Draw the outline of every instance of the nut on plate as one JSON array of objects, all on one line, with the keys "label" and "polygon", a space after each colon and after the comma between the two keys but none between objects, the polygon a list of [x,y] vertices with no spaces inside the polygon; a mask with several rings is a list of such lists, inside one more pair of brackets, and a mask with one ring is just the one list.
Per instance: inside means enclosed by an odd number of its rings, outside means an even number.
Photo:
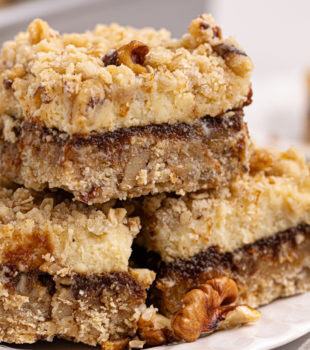
[{"label": "nut on plate", "polygon": [[101,350],[124,350],[128,348],[129,340],[129,338],[125,338],[125,339],[117,341],[108,341],[104,342],[101,346]]},{"label": "nut on plate", "polygon": [[171,328],[171,320],[157,313],[156,309],[152,307],[148,307],[142,314],[138,322],[138,331],[140,339],[144,340],[148,345],[155,346],[162,345],[166,344],[175,340],[173,332]]},{"label": "nut on plate", "polygon": [[203,333],[209,333],[219,329],[235,327],[245,323],[258,321],[261,313],[247,306],[229,305],[235,302],[238,296],[238,289],[236,284],[233,280],[226,277],[220,277],[206,281],[199,289],[194,289],[187,293],[183,299],[183,305],[172,318],[172,328],[176,336],[188,342],[193,342]]}]

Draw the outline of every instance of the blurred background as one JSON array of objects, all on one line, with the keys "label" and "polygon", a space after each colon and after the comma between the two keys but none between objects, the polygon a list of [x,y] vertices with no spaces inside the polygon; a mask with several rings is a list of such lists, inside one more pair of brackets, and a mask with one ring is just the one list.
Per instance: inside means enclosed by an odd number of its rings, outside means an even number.
[{"label": "blurred background", "polygon": [[254,102],[246,111],[247,120],[252,134],[260,143],[274,143],[286,146],[303,140],[306,132],[305,122],[307,105],[306,84],[306,72],[310,64],[310,47],[307,43],[307,35],[310,31],[310,23],[309,18],[310,0],[251,0],[112,0],[0,0],[0,42],[13,38],[18,31],[24,30],[33,18],[40,17],[48,21],[53,27],[61,32],[83,31],[92,28],[98,23],[106,23],[117,22],[121,24],[139,27],[150,26],[157,28],[166,27],[177,37],[183,34],[192,19],[204,12],[211,12],[223,30],[224,36],[234,36],[253,59],[255,66],[253,78]]}]

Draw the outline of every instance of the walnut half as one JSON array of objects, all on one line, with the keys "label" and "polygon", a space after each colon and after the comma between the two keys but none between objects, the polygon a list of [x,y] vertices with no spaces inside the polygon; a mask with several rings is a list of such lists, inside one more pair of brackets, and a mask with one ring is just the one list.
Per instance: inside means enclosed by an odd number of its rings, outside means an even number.
[{"label": "walnut half", "polygon": [[188,342],[193,342],[203,333],[210,333],[217,329],[234,327],[249,322],[257,321],[260,317],[261,313],[247,306],[229,305],[235,302],[238,296],[238,291],[236,283],[231,279],[224,277],[220,277],[209,280],[198,289],[194,289],[187,293],[183,299],[183,305],[177,313],[172,317],[172,328],[176,336]]}]

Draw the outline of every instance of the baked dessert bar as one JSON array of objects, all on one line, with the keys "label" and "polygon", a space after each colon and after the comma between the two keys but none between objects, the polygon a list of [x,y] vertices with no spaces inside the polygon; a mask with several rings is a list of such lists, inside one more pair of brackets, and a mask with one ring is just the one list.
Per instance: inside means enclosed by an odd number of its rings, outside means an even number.
[{"label": "baked dessert bar", "polygon": [[220,29],[210,15],[203,15],[192,22],[187,33],[180,40],[172,39],[167,31],[161,30],[124,28],[114,24],[110,26],[97,26],[93,32],[60,35],[41,20],[35,20],[29,27],[28,32],[19,34],[14,41],[4,43],[0,60],[0,98],[1,142],[0,171],[16,182],[37,190],[47,187],[64,189],[74,194],[76,198],[89,204],[105,202],[112,198],[122,199],[166,191],[180,193],[225,185],[248,168],[250,144],[246,125],[243,120],[243,107],[251,102],[250,74],[252,69],[252,61],[233,39],[223,39]]},{"label": "baked dessert bar", "polygon": [[[0,187],[0,342],[15,343],[32,343],[38,340],[52,341],[54,337],[58,337],[95,346],[100,345],[103,350],[118,350],[132,348],[140,348],[144,345],[158,345],[183,339],[179,334],[183,321],[182,310],[178,310],[174,318],[167,318],[157,313],[153,306],[146,308],[146,292],[155,279],[155,273],[149,269],[129,267],[128,263],[133,240],[140,228],[140,220],[136,217],[129,217],[126,209],[115,207],[112,202],[95,206],[87,206],[83,203],[73,202],[62,193],[38,193],[12,185],[12,188]],[[217,329],[239,326],[245,323],[257,321],[260,313],[246,306],[230,305],[237,297],[237,287],[233,281],[226,278],[207,281],[201,292],[213,315],[212,322],[205,322],[197,332],[211,332]],[[213,297],[213,304],[207,296],[208,291]]]},{"label": "baked dessert bar", "polygon": [[[283,153],[264,149],[257,149],[251,162],[250,173],[220,191],[201,191],[181,197],[164,194],[145,198],[142,206],[143,216],[143,231],[138,242],[149,251],[145,259],[152,268],[157,271],[157,278],[152,293],[151,300],[168,318],[182,306],[182,299],[192,288],[197,288],[207,280],[224,276],[232,279],[236,282],[239,292],[238,302],[254,307],[271,302],[275,298],[287,296],[310,290],[310,186],[309,167],[302,156],[292,148]],[[135,255],[142,259],[141,251]]]},{"label": "baked dessert bar", "polygon": [[113,208],[112,203],[94,207],[90,207],[64,198],[58,194],[49,194],[35,193],[23,188],[9,189],[2,187],[0,193],[0,342],[17,343],[31,343],[41,339],[51,341],[55,336],[78,342],[94,345],[100,344],[103,349],[120,349],[125,347],[136,334],[140,315],[145,308],[146,288],[153,282],[154,273],[146,269],[129,269],[128,264],[133,239],[139,231],[140,223],[138,218],[129,218],[124,208]]},{"label": "baked dessert bar", "polygon": [[[244,121],[242,112],[238,111],[219,118],[207,117],[196,121],[192,124],[158,125],[131,128],[101,135],[95,135],[87,137],[64,138],[56,132],[44,129],[34,123],[25,123],[8,130],[8,125],[18,125],[11,117],[3,117],[0,121],[2,134],[0,138],[0,171],[13,181],[38,190],[42,189],[47,185],[53,188],[62,188],[72,192],[78,200],[88,203],[104,202],[111,198],[135,197],[152,192],[173,191],[181,193],[206,188],[212,188],[224,185],[237,176],[247,171],[251,146],[246,125]],[[8,141],[7,132],[14,138],[14,142]]]}]

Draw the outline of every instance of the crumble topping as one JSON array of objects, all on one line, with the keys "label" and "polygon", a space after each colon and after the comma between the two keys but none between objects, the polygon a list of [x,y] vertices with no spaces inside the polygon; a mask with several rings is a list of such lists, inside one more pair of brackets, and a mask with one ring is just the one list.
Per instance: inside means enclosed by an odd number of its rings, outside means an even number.
[{"label": "crumble topping", "polygon": [[127,218],[127,211],[123,208],[113,208],[112,201],[103,205],[91,206],[61,198],[56,194],[36,193],[23,188],[13,189],[0,188],[0,256],[1,264],[18,264],[20,271],[44,267],[47,272],[52,272],[55,267],[58,271],[62,266],[66,271],[95,273],[119,271],[128,271],[128,262],[131,252],[132,241],[139,231],[140,227],[140,222],[138,218]]},{"label": "crumble topping", "polygon": [[222,34],[211,15],[201,15],[190,24],[188,33],[179,40],[170,38],[170,33],[165,30],[156,31],[150,28],[136,29],[113,24],[109,26],[99,25],[91,32],[66,34],[61,35],[50,27],[46,22],[38,19],[31,23],[27,32],[19,33],[15,40],[4,43],[0,59],[0,115],[8,114],[17,118],[30,119],[41,123],[50,128],[56,128],[69,134],[111,131],[126,127],[154,124],[184,122],[189,123],[206,115],[217,116],[229,110],[240,108],[247,103],[251,88],[249,79],[252,68],[252,61],[232,38],[222,39]]}]

